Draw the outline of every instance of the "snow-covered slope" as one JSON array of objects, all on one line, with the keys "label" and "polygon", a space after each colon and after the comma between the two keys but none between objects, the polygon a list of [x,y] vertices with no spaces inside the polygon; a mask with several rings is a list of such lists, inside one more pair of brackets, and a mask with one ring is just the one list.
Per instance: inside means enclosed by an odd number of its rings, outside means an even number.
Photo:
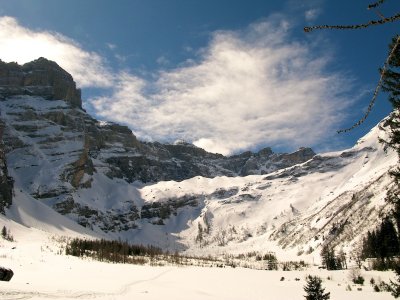
[{"label": "snow-covered slope", "polygon": [[[378,137],[385,135],[383,121],[349,150],[318,155],[304,163],[265,175],[254,175],[243,177],[223,177],[207,178],[198,176],[182,181],[163,181],[153,184],[129,183],[122,179],[110,178],[100,170],[91,176],[91,184],[84,188],[73,189],[69,195],[77,202],[62,207],[58,206],[58,211],[63,208],[66,216],[88,227],[92,235],[127,239],[136,243],[149,243],[169,249],[178,249],[201,254],[229,252],[241,253],[255,250],[280,252],[284,248],[286,257],[310,254],[324,243],[330,242],[340,246],[351,245],[366,231],[374,227],[388,208],[384,201],[386,190],[391,181],[387,171],[397,162],[396,154],[378,142]],[[7,216],[19,223],[56,232],[60,226],[88,234],[84,229],[29,195],[26,182],[31,180],[40,187],[39,182],[46,187],[56,181],[51,178],[56,169],[43,167],[42,172],[29,173],[30,167],[20,174],[15,166],[20,162],[14,153],[9,160],[11,174],[15,179],[15,195],[13,205],[7,211]],[[99,163],[94,159],[95,166]]]},{"label": "snow-covered slope", "polygon": [[275,251],[284,248],[294,255],[309,254],[326,242],[342,246],[350,246],[359,239],[362,234],[375,227],[389,208],[384,201],[387,188],[391,181],[387,171],[398,162],[395,153],[378,143],[378,137],[385,137],[384,120],[349,150],[319,155],[304,163],[263,176],[253,176],[229,178],[219,177],[212,179],[197,177],[181,182],[162,182],[144,187],[140,190],[142,197],[147,205],[151,203],[168,203],[171,199],[194,198],[198,204],[192,208],[179,210],[176,217],[172,216],[164,221],[170,232],[176,233],[180,242],[194,252],[243,252],[257,250],[264,251],[268,250]]}]

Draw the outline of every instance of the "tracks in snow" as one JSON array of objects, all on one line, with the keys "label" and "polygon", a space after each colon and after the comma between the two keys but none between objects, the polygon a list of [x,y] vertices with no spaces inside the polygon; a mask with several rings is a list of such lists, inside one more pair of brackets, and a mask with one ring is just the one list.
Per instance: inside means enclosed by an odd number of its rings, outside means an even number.
[{"label": "tracks in snow", "polygon": [[170,268],[150,278],[141,280],[137,280],[124,285],[116,292],[112,293],[92,292],[91,291],[83,292],[61,291],[63,290],[52,292],[43,292],[16,290],[0,290],[0,298],[4,300],[14,300],[37,299],[91,299],[107,297],[107,300],[109,297],[122,296],[127,295],[132,287],[143,283],[150,282],[154,281],[162,277],[173,270]]}]

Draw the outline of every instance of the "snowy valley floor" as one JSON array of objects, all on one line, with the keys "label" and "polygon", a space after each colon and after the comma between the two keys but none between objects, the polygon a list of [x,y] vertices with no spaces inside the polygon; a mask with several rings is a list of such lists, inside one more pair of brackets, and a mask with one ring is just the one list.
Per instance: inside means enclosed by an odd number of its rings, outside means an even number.
[{"label": "snowy valley floor", "polygon": [[[320,270],[314,267],[304,271],[265,271],[237,268],[211,268],[170,266],[160,267],[105,263],[57,254],[60,250],[56,241],[41,233],[25,236],[24,241],[12,243],[0,239],[0,266],[8,267],[14,270],[15,275],[10,282],[0,282],[0,299],[158,299],[190,300],[201,299],[247,299],[277,299],[281,300],[298,299],[304,299],[304,294],[305,277],[309,274],[320,276],[323,280],[323,285],[331,294],[331,299],[343,300],[348,299],[393,299],[389,293],[385,292],[375,293],[369,283],[372,276],[378,283],[381,279],[387,282],[394,277],[393,272],[372,272],[362,271],[365,281],[364,286],[356,286],[350,282],[348,271],[332,271]],[[349,285],[353,291],[347,291]],[[286,277],[283,282],[280,277]]]}]

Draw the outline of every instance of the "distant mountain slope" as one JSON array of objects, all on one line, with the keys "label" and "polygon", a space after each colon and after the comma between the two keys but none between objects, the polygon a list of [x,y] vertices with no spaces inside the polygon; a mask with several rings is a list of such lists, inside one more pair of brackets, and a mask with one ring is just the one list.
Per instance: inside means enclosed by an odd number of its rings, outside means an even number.
[{"label": "distant mountain slope", "polygon": [[[319,155],[307,147],[290,154],[276,154],[268,147],[256,153],[247,152],[229,157],[211,153],[187,143],[165,144],[140,142],[127,127],[112,123],[99,122],[87,114],[81,107],[80,91],[76,87],[71,76],[54,63],[42,58],[23,66],[0,63],[0,126],[3,142],[0,146],[0,203],[7,217],[21,224],[59,233],[63,228],[89,235],[126,239],[139,243],[148,243],[171,249],[186,249],[193,252],[248,251],[256,249],[277,249],[283,247],[297,253],[306,253],[328,242],[341,245],[354,243],[361,234],[374,226],[387,209],[383,201],[390,179],[386,172],[397,162],[395,154],[378,143],[378,136],[385,135],[385,121],[381,123],[349,150]],[[1,195],[9,195],[13,185],[14,191],[13,204]]]},{"label": "distant mountain slope", "polygon": [[176,217],[172,215],[162,221],[170,232],[174,232],[191,252],[201,253],[214,252],[238,252],[276,250],[282,248],[292,251],[293,255],[310,253],[327,243],[336,246],[351,248],[365,232],[375,227],[390,208],[384,200],[387,188],[392,183],[387,171],[398,163],[396,154],[378,142],[378,137],[386,137],[384,120],[349,150],[318,155],[306,162],[262,176],[234,177],[236,178],[221,177],[210,179],[199,177],[180,182],[162,182],[144,187],[140,191],[146,207],[152,207],[152,222],[157,224],[161,210],[179,199],[192,199],[198,203],[191,208],[179,210]]}]

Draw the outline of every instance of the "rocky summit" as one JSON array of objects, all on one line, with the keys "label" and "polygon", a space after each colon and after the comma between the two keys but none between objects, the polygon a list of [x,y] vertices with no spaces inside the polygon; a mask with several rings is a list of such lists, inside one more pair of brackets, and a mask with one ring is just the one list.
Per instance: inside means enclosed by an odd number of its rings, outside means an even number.
[{"label": "rocky summit", "polygon": [[81,97],[81,91],[77,87],[71,75],[60,67],[57,63],[53,62],[42,57],[21,66],[16,63],[6,63],[0,60],[0,92],[3,98],[8,96],[17,95],[29,95],[40,96],[48,100],[53,99],[64,100],[73,106],[81,108],[82,104]]}]

